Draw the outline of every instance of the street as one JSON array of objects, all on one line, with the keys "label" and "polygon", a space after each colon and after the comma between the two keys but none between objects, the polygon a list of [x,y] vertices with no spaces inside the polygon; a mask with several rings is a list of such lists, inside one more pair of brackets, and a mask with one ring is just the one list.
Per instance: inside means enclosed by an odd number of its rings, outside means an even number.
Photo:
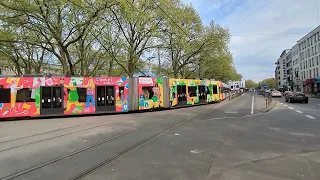
[{"label": "street", "polygon": [[320,100],[314,99],[309,99],[309,104],[289,103],[284,102],[284,98],[274,98],[273,103],[275,107],[271,110],[265,107],[265,101],[264,97],[250,93],[246,93],[232,101],[226,100],[221,103],[162,111],[104,116],[89,116],[73,118],[43,119],[20,121],[2,121],[0,127],[0,179],[44,179],[48,180],[65,179],[120,179],[140,180],[145,179],[174,179],[193,180],[197,179],[210,180],[284,180],[291,179],[298,180],[302,179],[315,180],[320,178],[320,117],[319,112]]},{"label": "street", "polygon": [[[286,103],[284,97],[279,99],[280,104],[283,105],[288,108],[295,111],[300,114],[302,114],[312,119],[314,118],[319,119],[320,119],[320,112],[319,114],[320,108],[320,99],[313,98],[309,98],[309,100],[308,104],[300,103]],[[276,97],[275,99],[277,99]]]}]

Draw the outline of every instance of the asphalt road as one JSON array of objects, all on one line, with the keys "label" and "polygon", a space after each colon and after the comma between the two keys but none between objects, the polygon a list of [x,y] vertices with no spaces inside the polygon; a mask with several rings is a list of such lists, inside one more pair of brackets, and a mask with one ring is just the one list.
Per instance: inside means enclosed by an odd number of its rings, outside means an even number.
[{"label": "asphalt road", "polygon": [[309,100],[308,104],[302,103],[289,103],[285,102],[285,98],[283,97],[281,98],[277,98],[278,101],[284,105],[288,105],[286,107],[299,113],[300,114],[302,114],[307,116],[310,118],[314,117],[312,118],[320,119],[320,99],[313,98],[309,98]]},{"label": "asphalt road", "polygon": [[310,104],[286,104],[281,98],[275,108],[267,113],[260,113],[265,105],[264,98],[247,93],[236,99],[218,104],[155,112],[106,116],[28,121],[0,122],[0,179],[109,179],[129,180],[156,179],[211,180],[215,179],[222,180],[271,180],[304,179],[315,180],[320,178],[320,117],[316,115],[319,108],[312,105],[317,105],[318,100],[310,100]]}]

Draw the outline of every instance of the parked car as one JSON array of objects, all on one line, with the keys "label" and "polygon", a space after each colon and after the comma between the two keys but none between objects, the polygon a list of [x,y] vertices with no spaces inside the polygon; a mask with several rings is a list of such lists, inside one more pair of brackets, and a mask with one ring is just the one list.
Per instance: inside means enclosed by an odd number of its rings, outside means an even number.
[{"label": "parked car", "polygon": [[285,101],[290,103],[293,102],[303,102],[308,103],[308,98],[304,93],[298,92],[291,92],[285,95]]},{"label": "parked car", "polygon": [[279,91],[272,91],[271,95],[273,96],[271,97],[282,97],[282,93]]}]

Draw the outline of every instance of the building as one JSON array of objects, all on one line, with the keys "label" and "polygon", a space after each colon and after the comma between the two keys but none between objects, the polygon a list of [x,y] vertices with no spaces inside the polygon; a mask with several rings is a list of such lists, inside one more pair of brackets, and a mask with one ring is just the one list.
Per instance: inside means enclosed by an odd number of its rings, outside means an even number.
[{"label": "building", "polygon": [[299,53],[298,45],[297,44],[293,46],[291,50],[292,58],[292,74],[290,78],[292,85],[291,89],[296,92],[301,90],[300,86],[301,82],[299,75],[300,62]]},{"label": "building", "polygon": [[308,94],[313,93],[320,93],[320,25],[299,40],[297,42],[289,51],[287,50],[283,51],[276,63],[275,76],[278,88],[287,88],[294,91],[301,91]]},{"label": "building", "polygon": [[245,87],[245,79],[240,80],[242,81],[232,81],[230,80],[228,84],[232,92],[233,91],[240,91],[240,89],[244,89]]},{"label": "building", "polygon": [[320,36],[320,25],[305,36],[299,40],[298,39],[297,44],[299,51],[300,69],[299,78],[301,81],[299,85],[303,92],[308,93],[314,93],[319,92],[320,84],[320,76],[319,78],[320,70]]},{"label": "building", "polygon": [[[275,76],[277,84],[276,83],[276,88],[281,89],[286,89],[287,87],[287,56],[289,57],[289,55],[290,49],[287,49],[282,52],[279,58],[275,64],[276,64]],[[288,62],[289,60],[289,58],[288,57]]]}]

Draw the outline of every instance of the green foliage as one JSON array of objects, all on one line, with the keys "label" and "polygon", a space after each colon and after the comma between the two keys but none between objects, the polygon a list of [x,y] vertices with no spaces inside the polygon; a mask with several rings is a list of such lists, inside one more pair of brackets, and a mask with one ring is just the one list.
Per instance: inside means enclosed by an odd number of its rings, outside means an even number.
[{"label": "green foliage", "polygon": [[252,80],[246,80],[245,83],[246,88],[255,88],[256,86],[255,82]]},{"label": "green foliage", "polygon": [[276,83],[274,79],[272,78],[267,78],[269,79],[265,79],[260,82],[261,87],[262,86],[266,84],[268,87],[269,88],[274,88],[275,87],[275,83]]},{"label": "green foliage", "polygon": [[[241,79],[233,64],[233,58],[228,46],[230,35],[228,30],[212,22],[207,26],[203,25],[202,21],[197,11],[190,5],[185,4],[180,0],[140,0],[136,1],[120,0],[97,0],[93,1],[77,0],[57,0],[53,1],[41,0],[7,0],[0,2],[0,54],[6,62],[15,66],[17,74],[36,73],[42,73],[46,64],[53,61],[64,74],[88,76],[106,75],[111,76],[131,76],[135,73],[140,71],[147,65],[151,64],[141,58],[147,55],[153,56],[157,50],[161,51],[161,71],[164,75],[177,78],[210,78],[224,81]],[[153,69],[158,70],[157,65],[151,65]]]}]

